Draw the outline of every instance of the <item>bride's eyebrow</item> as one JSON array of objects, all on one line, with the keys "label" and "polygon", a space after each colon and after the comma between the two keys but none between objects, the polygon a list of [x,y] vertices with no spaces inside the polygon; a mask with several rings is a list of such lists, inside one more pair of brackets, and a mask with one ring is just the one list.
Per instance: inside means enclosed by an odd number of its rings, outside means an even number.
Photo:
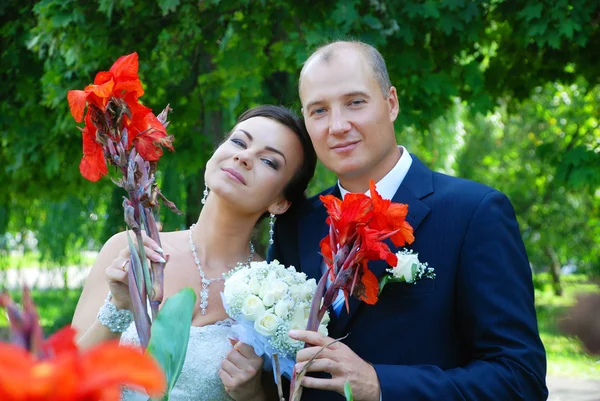
[{"label": "bride's eyebrow", "polygon": [[[284,161],[287,165],[287,160],[284,154],[280,151],[270,146],[266,146],[265,149],[272,152],[276,153],[282,156],[284,160]],[[253,136],[247,131],[243,129],[238,128],[237,131],[241,131],[242,132],[247,136],[250,141],[253,141]]]},{"label": "bride's eyebrow", "polygon": [[266,146],[265,149],[272,152],[276,153],[282,156],[284,160],[284,161],[287,165],[287,160],[284,154],[280,151],[272,147],[268,146]]},{"label": "bride's eyebrow", "polygon": [[248,131],[238,128],[237,127],[236,131],[240,131],[244,133],[248,138],[251,141],[253,141],[253,137]]}]

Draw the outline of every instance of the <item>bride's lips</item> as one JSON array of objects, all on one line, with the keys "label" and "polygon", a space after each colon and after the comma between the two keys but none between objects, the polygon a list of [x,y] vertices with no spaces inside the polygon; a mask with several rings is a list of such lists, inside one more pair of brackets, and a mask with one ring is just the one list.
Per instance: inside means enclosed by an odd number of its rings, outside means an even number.
[{"label": "bride's lips", "polygon": [[246,182],[243,176],[238,172],[232,169],[228,168],[223,168],[222,171],[223,171],[232,179],[239,182],[244,185],[246,185]]},{"label": "bride's lips", "polygon": [[349,152],[356,148],[356,147],[360,141],[353,141],[349,142],[346,142],[338,144],[335,145],[331,147],[331,150],[338,153],[344,153]]}]

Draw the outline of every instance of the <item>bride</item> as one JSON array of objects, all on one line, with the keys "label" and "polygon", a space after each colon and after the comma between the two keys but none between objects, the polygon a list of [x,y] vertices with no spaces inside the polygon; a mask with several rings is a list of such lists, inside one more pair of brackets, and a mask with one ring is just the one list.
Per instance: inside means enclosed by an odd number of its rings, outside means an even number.
[{"label": "bride", "polygon": [[[223,287],[222,275],[242,261],[264,260],[256,254],[250,241],[254,227],[261,218],[285,213],[292,204],[303,198],[305,189],[315,171],[316,155],[302,121],[287,108],[265,105],[248,110],[240,116],[236,125],[206,164],[205,179],[204,206],[197,221],[189,230],[160,233],[164,255],[170,255],[164,275],[164,290],[165,298],[191,285],[197,293],[197,302],[190,329],[190,336],[184,367],[170,399],[174,401],[191,400],[261,400],[267,397],[261,382],[262,358],[257,356],[251,347],[230,338],[232,322],[226,314],[220,298]],[[71,325],[77,329],[79,346],[85,348],[108,339],[119,338],[122,344],[140,344],[133,322],[124,330],[114,323],[115,311],[132,308],[127,285],[129,253],[126,233],[119,233],[111,238],[102,248],[86,282]],[[149,259],[164,262],[157,251],[161,250],[155,242],[144,235],[145,250]],[[203,276],[210,280],[206,302],[201,302]],[[126,389],[123,394],[123,400],[133,400],[142,395]]]}]

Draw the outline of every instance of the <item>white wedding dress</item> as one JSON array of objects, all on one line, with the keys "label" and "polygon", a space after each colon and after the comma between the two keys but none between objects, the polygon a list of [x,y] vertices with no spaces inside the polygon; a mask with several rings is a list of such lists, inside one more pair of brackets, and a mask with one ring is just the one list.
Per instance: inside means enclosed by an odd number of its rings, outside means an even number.
[{"label": "white wedding dress", "polygon": [[[174,401],[231,401],[232,399],[227,393],[218,374],[222,361],[232,347],[228,339],[231,333],[233,320],[227,319],[208,325],[199,327],[191,326],[190,334],[185,361],[179,378],[172,391],[169,400]],[[140,347],[139,339],[133,322],[121,336],[121,345]],[[147,395],[125,388],[122,395],[122,401],[145,401],[149,399]]]}]

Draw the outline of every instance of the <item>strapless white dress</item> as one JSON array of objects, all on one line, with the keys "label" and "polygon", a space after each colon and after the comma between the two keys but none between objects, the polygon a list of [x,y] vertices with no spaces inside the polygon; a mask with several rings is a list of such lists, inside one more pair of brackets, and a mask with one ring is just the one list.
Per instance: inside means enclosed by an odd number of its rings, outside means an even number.
[{"label": "strapless white dress", "polygon": [[[179,378],[170,395],[170,401],[231,401],[232,399],[227,393],[218,374],[222,361],[232,348],[228,338],[230,336],[233,320],[227,319],[208,325],[199,327],[191,326],[190,335],[185,361]],[[141,345],[133,322],[122,335],[120,341],[122,345],[139,347]],[[125,388],[122,394],[122,401],[148,401],[147,395]]]}]

